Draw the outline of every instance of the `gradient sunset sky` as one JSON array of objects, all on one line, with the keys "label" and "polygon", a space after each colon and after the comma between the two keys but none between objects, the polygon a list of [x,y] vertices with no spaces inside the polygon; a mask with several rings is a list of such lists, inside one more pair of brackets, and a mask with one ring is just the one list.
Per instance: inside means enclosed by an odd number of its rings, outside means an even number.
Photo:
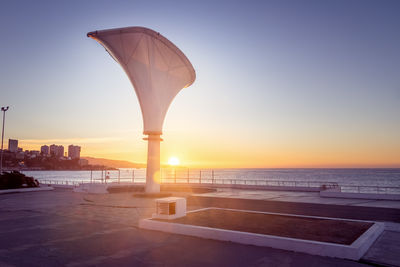
[{"label": "gradient sunset sky", "polygon": [[400,167],[400,1],[152,1],[35,1],[1,0],[0,25],[0,106],[11,106],[6,115],[6,143],[9,138],[18,139],[22,148],[39,150],[42,144],[82,145],[82,155],[140,162],[146,162],[147,144],[143,139],[142,119],[139,104],[131,84],[122,69],[98,43],[85,36],[88,31],[131,26],[144,26],[159,32],[178,46],[191,61],[196,71],[197,79],[191,87],[182,90],[173,101],[165,120],[161,156],[162,163],[166,163],[171,156],[178,157],[183,165],[194,167]]}]

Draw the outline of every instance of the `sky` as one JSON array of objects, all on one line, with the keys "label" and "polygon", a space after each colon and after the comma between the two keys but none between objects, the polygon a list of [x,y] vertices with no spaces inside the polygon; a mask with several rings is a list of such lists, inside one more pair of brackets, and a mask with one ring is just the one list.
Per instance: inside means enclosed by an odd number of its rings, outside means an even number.
[{"label": "sky", "polygon": [[184,166],[210,168],[247,168],[400,167],[400,1],[318,1],[73,1],[38,1],[0,0],[0,106],[11,106],[6,114],[5,141],[6,147],[8,138],[18,139],[21,148],[38,151],[43,144],[82,145],[81,155],[145,163],[148,145],[143,139],[143,124],[139,104],[133,88],[123,70],[96,41],[86,37],[88,31],[131,26],[143,26],[159,32],[179,47],[190,60],[196,71],[196,80],[193,85],[181,91],[170,106],[164,124],[161,148],[161,162],[166,163],[170,157],[178,157]]}]

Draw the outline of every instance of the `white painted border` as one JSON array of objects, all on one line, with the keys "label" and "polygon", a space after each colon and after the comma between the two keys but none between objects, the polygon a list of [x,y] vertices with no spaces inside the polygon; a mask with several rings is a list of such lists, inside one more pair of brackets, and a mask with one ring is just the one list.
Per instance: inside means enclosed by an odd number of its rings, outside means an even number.
[{"label": "white painted border", "polygon": [[365,199],[384,200],[396,200],[396,201],[400,200],[400,194],[389,194],[369,193],[361,193],[343,192],[331,191],[328,190],[324,191],[320,191],[320,195],[321,197],[332,198],[336,198],[357,199]]},{"label": "white painted border", "polygon": [[267,214],[274,215],[288,216],[295,217],[301,217],[308,218],[323,219],[334,220],[345,221],[364,222],[373,223],[377,223],[374,221],[363,220],[349,219],[330,217],[315,216],[305,215],[294,214],[282,213],[268,212],[252,210],[233,209],[227,208],[211,207],[207,207],[209,208],[205,208],[189,211],[191,212],[195,212],[203,210],[212,209],[218,209],[225,210],[242,212],[251,213]]},{"label": "white painted border", "polygon": [[[287,250],[306,253],[314,255],[327,256],[355,260],[359,260],[382,232],[384,229],[384,223],[370,222],[375,224],[372,226],[350,245],[345,245],[284,237],[243,232],[221,229],[199,226],[166,222],[162,222],[149,219],[144,219],[139,221],[139,227],[145,229],[153,230],[172,233],[192,236],[223,241],[229,241],[243,244],[261,246]],[[245,212],[251,212],[286,216],[328,219],[350,221],[369,222],[371,221],[365,221],[331,218],[295,215],[263,212],[243,210],[225,209],[226,210]],[[200,210],[214,209],[224,209],[222,208],[204,208]],[[187,211],[190,213],[200,211],[199,210]]]}]

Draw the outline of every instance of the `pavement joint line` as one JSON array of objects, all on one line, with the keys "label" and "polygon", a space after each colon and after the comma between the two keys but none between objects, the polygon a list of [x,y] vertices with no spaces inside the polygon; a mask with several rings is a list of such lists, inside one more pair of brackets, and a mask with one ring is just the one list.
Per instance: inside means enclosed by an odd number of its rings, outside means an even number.
[{"label": "pavement joint line", "polygon": [[34,212],[41,213],[41,211],[37,210],[30,209],[26,209],[12,210],[4,209],[0,209],[0,212],[14,212],[18,211],[29,212]]},{"label": "pavement joint line", "polygon": [[347,204],[350,206],[357,205],[361,204],[370,203],[376,202],[376,200],[366,200],[364,201],[352,203]]},{"label": "pavement joint line", "polygon": [[83,199],[84,200],[88,202],[95,202],[95,201],[88,199],[84,196]]},{"label": "pavement joint line", "polygon": [[264,198],[266,200],[274,199],[278,199],[281,197],[279,196],[276,197]]},{"label": "pavement joint line", "polygon": [[[41,215],[29,215],[25,216],[16,216],[9,218],[0,218],[0,222],[2,222],[12,219],[19,219],[24,218],[22,219],[31,218],[35,218],[43,216]],[[0,212],[1,214],[1,210]]]},{"label": "pavement joint line", "polygon": [[81,203],[78,205],[85,206],[97,206],[101,207],[116,208],[130,208],[134,209],[141,208],[151,208],[149,207],[132,206],[121,206],[111,205],[95,204],[85,203]]},{"label": "pavement joint line", "polygon": [[[130,230],[133,228],[137,228],[133,226],[129,227],[127,227],[116,229],[114,229],[99,231],[89,234],[85,235],[81,235],[73,237],[53,240],[41,243],[42,247],[46,246],[50,246],[57,243],[68,242],[75,241],[88,238],[106,234],[109,234],[122,231]],[[4,249],[0,249],[0,255],[3,255],[10,252],[16,252],[26,250],[37,246],[37,242],[33,244],[27,244],[17,247]]]},{"label": "pavement joint line", "polygon": [[387,234],[392,233],[400,233],[398,231],[392,230],[386,230],[385,228],[385,232],[389,233]]},{"label": "pavement joint line", "polygon": [[99,256],[86,260],[80,261],[76,261],[68,263],[64,266],[70,267],[81,266],[94,266],[100,264],[105,260],[114,259],[119,259],[132,255],[139,261],[146,263],[133,255],[144,251],[148,248],[140,250],[138,253],[138,250],[130,249],[121,250],[113,254],[107,256],[103,255]]},{"label": "pavement joint line", "polygon": [[0,234],[17,232],[27,230],[45,229],[56,229],[61,226],[72,225],[76,223],[77,222],[72,222],[74,223],[56,223],[48,225],[38,225],[29,227],[17,228],[5,231],[0,231]]}]

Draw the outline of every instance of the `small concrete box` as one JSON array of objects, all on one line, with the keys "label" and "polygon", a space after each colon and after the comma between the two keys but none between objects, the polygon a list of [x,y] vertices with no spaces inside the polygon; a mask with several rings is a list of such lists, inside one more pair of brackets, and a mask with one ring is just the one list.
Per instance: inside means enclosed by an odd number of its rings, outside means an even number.
[{"label": "small concrete box", "polygon": [[152,216],[153,218],[162,219],[173,219],[182,217],[186,216],[186,200],[185,198],[175,197],[168,197],[166,198],[156,199],[156,213]]}]

